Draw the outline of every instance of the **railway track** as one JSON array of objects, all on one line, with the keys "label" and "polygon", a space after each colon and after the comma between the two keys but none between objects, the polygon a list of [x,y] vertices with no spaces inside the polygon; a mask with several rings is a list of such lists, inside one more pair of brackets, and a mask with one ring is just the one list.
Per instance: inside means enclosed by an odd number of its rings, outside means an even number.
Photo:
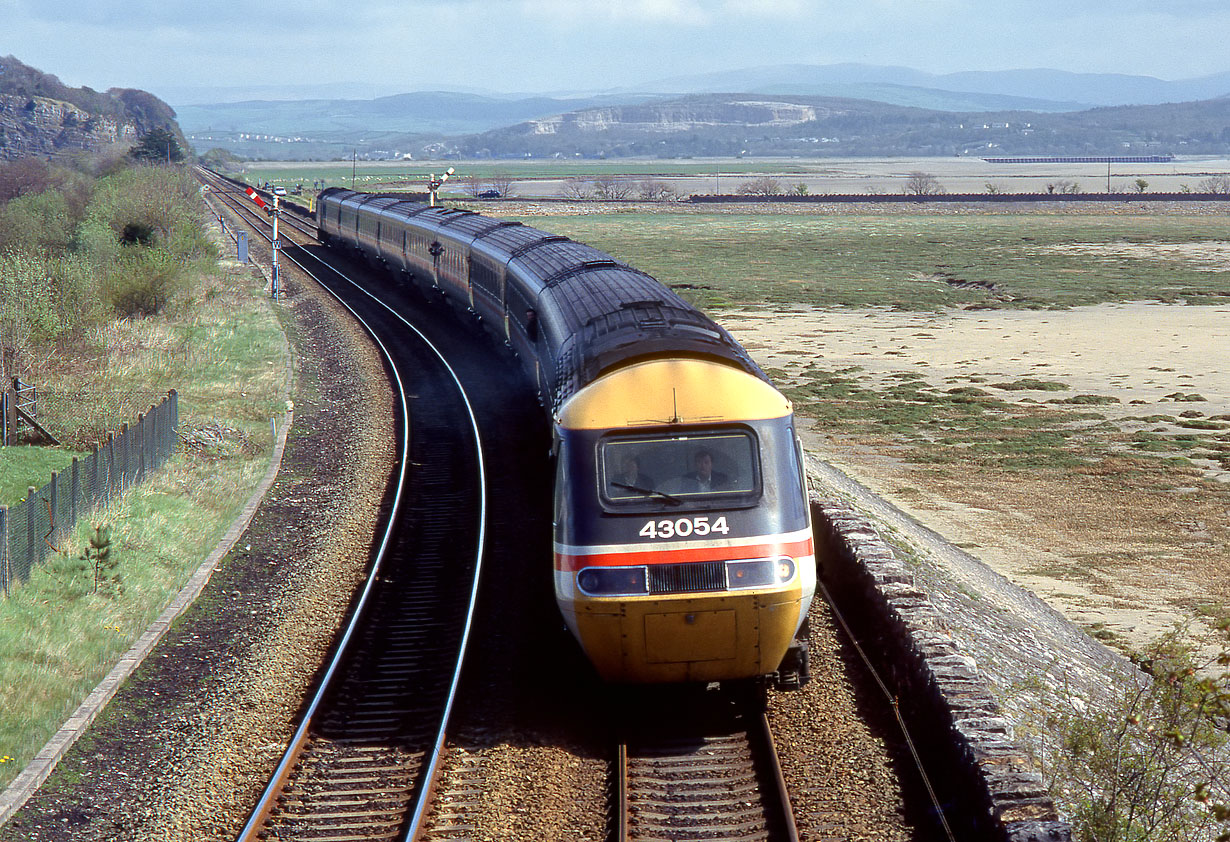
[{"label": "railway track", "polygon": [[620,842],[641,842],[707,840],[755,840],[759,842],[797,842],[799,837],[759,691],[714,692],[687,688],[638,696],[624,712],[623,733],[617,747],[614,837]]},{"label": "railway track", "polygon": [[[510,828],[506,816],[491,818],[508,782],[494,775],[481,740],[463,741],[464,750],[442,758],[445,727],[441,709],[459,692],[455,683],[444,689],[441,640],[459,634],[456,621],[428,616],[434,604],[462,602],[467,585],[441,582],[469,562],[445,562],[431,574],[397,573],[404,559],[417,554],[420,540],[441,556],[461,542],[464,529],[415,538],[407,530],[396,537],[395,563],[369,587],[380,592],[372,604],[409,605],[422,594],[424,616],[382,620],[369,631],[355,631],[355,657],[335,670],[350,683],[313,702],[305,729],[317,741],[287,753],[277,789],[272,786],[240,839],[410,839],[421,833],[432,839],[466,839]],[[799,839],[759,693],[728,694],[672,688],[663,693],[621,695],[605,720],[617,725],[619,746],[611,756],[607,811],[603,811],[602,780],[595,781],[597,838],[626,840]],[[525,522],[497,525],[525,516],[504,502],[492,528],[492,547],[505,554],[492,569],[509,578],[495,586],[502,593],[494,602],[520,605],[475,635],[496,652],[494,661],[474,671],[479,676],[518,661],[517,679],[491,693],[479,678],[478,709],[468,716],[491,726],[493,697],[504,700],[551,673],[530,678],[545,654],[541,639],[530,645],[536,656],[528,663],[491,636],[526,624],[526,572],[537,571],[539,551],[527,551]],[[435,443],[402,459],[426,480],[430,469],[443,468],[439,478],[405,499],[416,523],[446,529],[465,519],[463,503],[450,499],[464,470]],[[512,479],[540,461],[524,455],[546,444],[533,441],[498,442],[488,444],[493,477],[505,477],[505,488],[491,492],[494,500],[526,492]],[[282,217],[283,259],[305,263],[336,287],[346,283],[315,264],[315,228],[287,214]],[[809,792],[799,820],[811,838],[840,839],[844,798],[835,792],[831,816],[818,813],[815,804],[826,799]],[[434,422],[454,426],[438,414],[443,399],[422,383],[407,384],[410,404],[430,410],[408,422],[417,435],[429,433]],[[269,218],[236,186],[223,182],[212,188],[216,197],[270,236]],[[520,428],[511,416],[506,372],[483,426],[492,433]],[[388,310],[372,317],[375,331],[386,336],[409,333],[409,326]],[[519,743],[524,725],[510,722],[520,714],[510,713],[498,729]],[[402,310],[408,302],[403,290],[386,284],[381,293]],[[441,777],[440,798],[430,804],[437,763],[451,766]],[[533,807],[536,787],[525,785],[513,802]],[[572,701],[593,712],[585,697],[604,707],[605,690]],[[595,760],[605,753],[600,745],[591,746]],[[575,691],[575,679],[555,693]],[[558,666],[561,652],[545,659]],[[475,343],[468,333],[457,344]],[[486,357],[477,366],[493,368]]]},{"label": "railway track", "polygon": [[[461,671],[481,570],[485,516],[485,489],[480,440],[472,408],[444,358],[399,315],[360,295],[367,307],[348,305],[383,349],[403,410],[400,484],[390,504],[388,525],[347,627],[279,767],[241,832],[240,839],[391,839],[412,837],[427,805]],[[300,249],[283,249],[283,254],[342,300],[355,294],[342,274]],[[271,228],[238,188],[210,178],[214,195],[271,236]],[[310,229],[302,228],[288,240],[304,242]]]}]

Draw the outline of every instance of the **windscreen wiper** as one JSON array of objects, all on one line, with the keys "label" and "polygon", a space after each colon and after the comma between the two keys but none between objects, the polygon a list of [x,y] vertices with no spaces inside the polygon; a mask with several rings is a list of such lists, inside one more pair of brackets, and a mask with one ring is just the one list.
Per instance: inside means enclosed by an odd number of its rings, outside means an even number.
[{"label": "windscreen wiper", "polygon": [[656,490],[613,481],[612,486],[622,489],[633,491],[642,494],[654,496],[671,505],[677,506],[682,504],[681,499]]}]

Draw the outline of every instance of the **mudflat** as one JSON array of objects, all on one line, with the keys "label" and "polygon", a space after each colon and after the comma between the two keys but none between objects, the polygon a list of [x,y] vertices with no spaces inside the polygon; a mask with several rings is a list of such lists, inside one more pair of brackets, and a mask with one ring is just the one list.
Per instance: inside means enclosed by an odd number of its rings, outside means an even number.
[{"label": "mudflat", "polygon": [[[1075,622],[1129,648],[1147,642],[1175,625],[1230,602],[1230,371],[1230,305],[1197,306],[1134,302],[1051,310],[954,310],[934,312],[804,307],[735,310],[719,319],[797,400],[805,446],[1019,584],[1033,590]],[[1037,429],[1064,430],[1063,448],[1071,463],[1015,464],[1007,453],[1001,462],[973,449],[986,440],[964,443],[944,434],[950,426],[942,419],[922,437],[895,432],[891,425],[834,423],[824,407],[842,398],[791,390],[811,382],[818,373],[839,372],[868,392],[893,398],[893,388],[907,382],[919,394],[973,394],[1004,419],[1004,429],[1027,417]],[[1193,259],[1216,262],[1227,259],[1214,250]],[[970,447],[970,459],[961,459],[961,446]]]}]

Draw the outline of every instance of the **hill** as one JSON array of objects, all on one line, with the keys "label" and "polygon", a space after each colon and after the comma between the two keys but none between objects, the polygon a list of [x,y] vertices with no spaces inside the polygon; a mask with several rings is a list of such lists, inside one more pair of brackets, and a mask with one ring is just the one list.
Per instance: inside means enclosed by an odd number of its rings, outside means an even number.
[{"label": "hill", "polygon": [[1015,111],[985,112],[947,112],[842,98],[729,94],[685,97],[668,101],[574,111],[454,140],[450,150],[461,157],[552,156],[613,157],[636,156],[809,156],[1096,155],[1157,152],[1222,155],[1230,151],[1230,98],[1162,105],[1109,107],[1062,113]]},{"label": "hill", "polygon": [[[1230,73],[1173,81],[1138,75],[1072,72],[1047,69],[1027,69],[934,74],[903,67],[846,63],[829,65],[774,65],[663,79],[639,87],[663,93],[684,94],[746,92],[860,98],[941,110],[995,110],[1072,111],[1101,106],[1144,105],[1212,99],[1230,94]],[[956,108],[950,103],[960,94],[977,105]],[[914,98],[908,101],[901,99],[908,90]]]},{"label": "hill", "polygon": [[117,143],[132,144],[142,135],[154,128],[165,128],[172,131],[185,149],[189,148],[176,122],[174,109],[152,94],[138,89],[113,88],[100,93],[88,87],[72,88],[65,85],[56,77],[26,65],[11,55],[0,59],[0,159],[12,159],[31,155],[50,156],[67,152],[95,150]]}]

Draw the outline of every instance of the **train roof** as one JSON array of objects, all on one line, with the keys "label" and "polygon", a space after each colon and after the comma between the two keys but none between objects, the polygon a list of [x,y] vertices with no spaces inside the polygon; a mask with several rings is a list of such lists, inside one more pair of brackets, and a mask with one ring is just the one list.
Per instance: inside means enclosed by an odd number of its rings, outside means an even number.
[{"label": "train roof", "polygon": [[435,236],[467,243],[478,253],[507,266],[511,278],[515,278],[526,306],[535,309],[554,365],[553,405],[557,405],[607,371],[640,360],[680,356],[707,359],[744,371],[767,382],[767,378],[743,348],[724,329],[656,279],[591,246],[521,224],[455,208],[431,207],[389,194],[363,194],[332,187],[321,194],[320,203],[340,202],[391,216],[403,216],[409,224]]}]

